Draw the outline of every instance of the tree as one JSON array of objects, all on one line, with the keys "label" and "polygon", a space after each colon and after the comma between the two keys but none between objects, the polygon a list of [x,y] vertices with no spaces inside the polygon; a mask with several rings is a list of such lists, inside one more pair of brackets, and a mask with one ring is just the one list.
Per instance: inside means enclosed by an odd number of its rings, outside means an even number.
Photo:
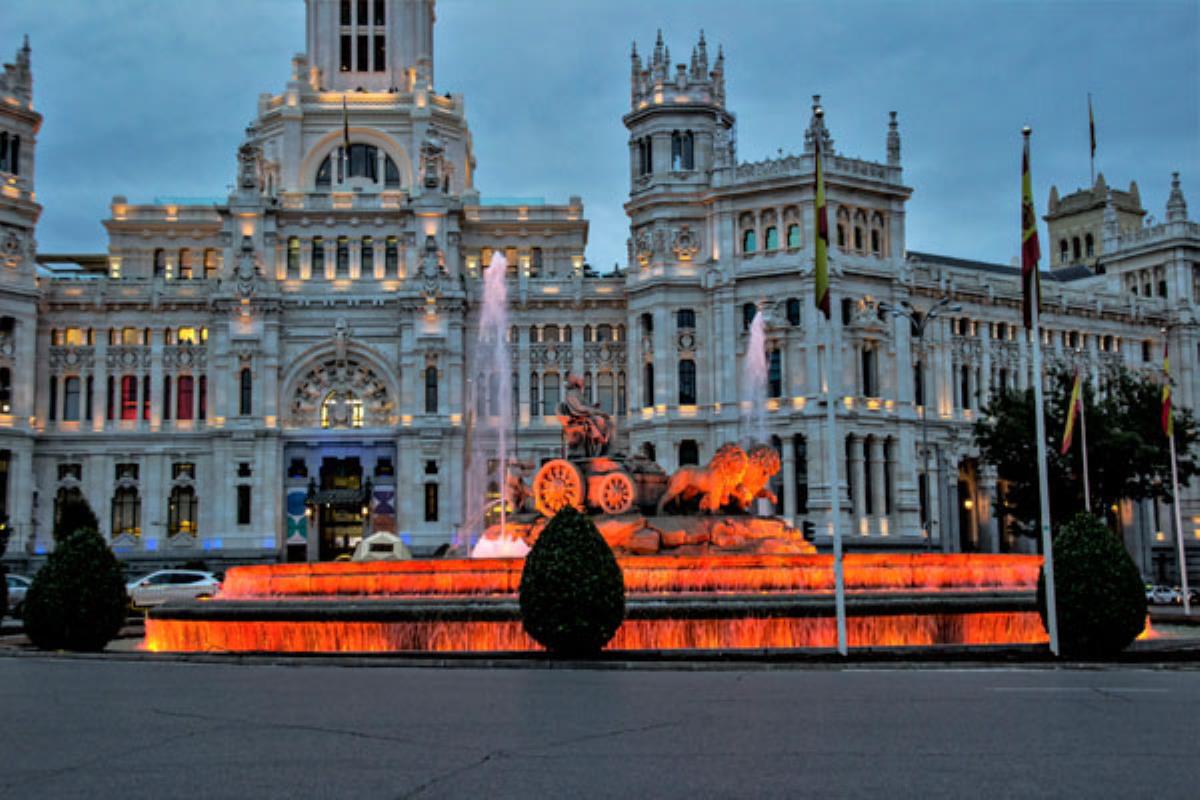
[{"label": "tree", "polygon": [[128,602],[122,568],[112,551],[95,530],[82,529],[60,541],[35,577],[26,597],[24,618],[26,633],[34,645],[42,649],[62,649],[84,651],[100,651],[117,634],[125,619]]},{"label": "tree", "polygon": [[588,657],[596,654],[609,642],[623,622],[625,610],[625,593],[622,571],[611,550],[591,519],[567,504],[544,528],[526,559],[519,589],[519,600],[523,626],[529,635],[555,655]]},{"label": "tree", "polygon": [[73,534],[81,530],[99,531],[99,522],[86,500],[81,494],[76,493],[67,495],[58,505],[53,532],[54,542],[60,543]]},{"label": "tree", "polygon": [[[1110,507],[1125,499],[1139,500],[1156,497],[1172,503],[1169,445],[1161,426],[1161,384],[1120,367],[1104,375],[1097,395],[1085,380],[1082,393],[1086,418],[1092,513],[1104,519]],[[1033,387],[1022,392],[1010,391],[994,395],[974,427],[973,435],[983,461],[994,466],[1005,488],[996,501],[996,514],[1013,518],[1017,531],[1036,537],[1040,516]],[[1045,402],[1046,447],[1052,530],[1056,530],[1084,507],[1080,432],[1077,424],[1073,445],[1066,455],[1059,454],[1074,374],[1062,368],[1051,371]],[[1174,423],[1180,483],[1184,484],[1200,470],[1191,452],[1197,441],[1197,421],[1189,409],[1174,408]]]}]

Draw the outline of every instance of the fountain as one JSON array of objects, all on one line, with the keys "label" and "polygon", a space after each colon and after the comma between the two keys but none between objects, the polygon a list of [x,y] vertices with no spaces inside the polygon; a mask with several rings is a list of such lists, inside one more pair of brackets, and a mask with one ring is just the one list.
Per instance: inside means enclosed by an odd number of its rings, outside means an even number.
[{"label": "fountain", "polygon": [[765,334],[765,314],[760,303],[750,326],[742,373],[742,400],[741,413],[743,420],[743,438],[747,440],[747,446],[766,441],[765,409],[768,386],[768,367]]},{"label": "fountain", "polygon": [[[591,514],[623,570],[627,594],[627,618],[608,648],[618,650],[705,650],[834,647],[832,556],[819,554],[785,519],[747,515],[755,500],[774,500],[767,485],[780,468],[779,454],[766,444],[721,446],[707,465],[682,467],[670,476],[645,456],[610,453],[616,422],[580,397],[582,382],[572,375],[567,397],[557,410],[568,449],[566,457],[545,461],[529,486],[514,472],[499,476],[505,510],[499,522],[483,532],[473,554],[531,548],[549,517],[568,504]],[[478,557],[384,562],[288,564],[232,568],[214,600],[163,605],[147,615],[145,647],[153,651],[293,652],[503,652],[539,649],[522,629],[517,598],[523,559]],[[885,553],[848,555],[844,561],[849,641],[852,647],[947,644],[1029,644],[1046,642],[1034,600],[1040,557],[1013,555]],[[496,453],[491,444],[480,444],[483,453]],[[495,438],[502,453],[505,436]]]}]

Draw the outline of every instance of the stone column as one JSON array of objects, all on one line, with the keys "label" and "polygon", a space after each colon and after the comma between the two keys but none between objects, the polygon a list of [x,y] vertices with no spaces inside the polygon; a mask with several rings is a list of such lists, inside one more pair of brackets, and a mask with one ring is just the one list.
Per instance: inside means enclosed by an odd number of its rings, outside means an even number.
[{"label": "stone column", "polygon": [[783,514],[794,526],[797,516],[796,469],[795,449],[790,437],[781,440],[783,470]]},{"label": "stone column", "polygon": [[107,360],[107,353],[109,329],[105,328],[95,330],[95,343],[93,349],[93,366],[92,371],[93,381],[92,402],[93,418],[88,421],[94,431],[103,431],[106,422],[107,408],[107,381],[108,377]]},{"label": "stone column", "polygon": [[852,499],[853,511],[852,534],[857,535],[869,530],[867,521],[866,504],[866,475],[864,465],[864,460],[866,443],[864,438],[852,434],[848,439],[850,445],[849,450],[849,463],[848,467],[852,474],[853,495]]},{"label": "stone column", "polygon": [[870,449],[864,454],[868,457],[871,477],[871,500],[874,523],[871,527],[875,533],[882,533],[885,527],[884,521],[886,517],[886,491],[883,454],[883,439],[877,434],[865,441],[865,447]]},{"label": "stone column", "polygon": [[979,527],[979,547],[982,552],[996,553],[1000,552],[999,531],[998,521],[994,513],[994,504],[997,497],[997,473],[995,467],[989,466],[981,466],[979,472],[979,485],[976,502],[981,505],[976,511]]},{"label": "stone column", "polygon": [[[153,327],[151,335],[153,340],[149,343],[150,357],[150,418],[149,425],[152,430],[157,430],[162,427],[164,399],[163,392],[163,342],[165,330]],[[178,389],[173,384],[172,389]]]}]

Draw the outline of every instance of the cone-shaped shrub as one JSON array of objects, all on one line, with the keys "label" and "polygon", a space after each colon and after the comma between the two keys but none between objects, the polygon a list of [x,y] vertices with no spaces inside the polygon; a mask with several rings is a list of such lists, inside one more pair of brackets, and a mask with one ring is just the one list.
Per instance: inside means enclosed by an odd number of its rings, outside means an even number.
[{"label": "cone-shaped shrub", "polygon": [[24,617],[26,633],[35,646],[49,650],[99,651],[116,636],[125,619],[128,603],[122,569],[113,552],[94,530],[79,530],[58,543],[45,564],[35,577],[26,597]]},{"label": "cone-shaped shrub", "polygon": [[63,541],[71,535],[80,530],[99,531],[99,525],[98,520],[86,500],[81,496],[67,498],[59,507],[55,524],[53,530],[53,536],[56,543]]},{"label": "cone-shaped shrub", "polygon": [[519,592],[520,606],[523,626],[529,635],[553,654],[576,657],[595,655],[610,641],[624,620],[625,598],[623,574],[610,548],[590,518],[567,506],[546,525],[525,561]]},{"label": "cone-shaped shrub", "polygon": [[[1076,657],[1094,657],[1115,655],[1125,649],[1143,630],[1147,612],[1143,581],[1136,566],[1119,538],[1094,516],[1081,512],[1060,529],[1053,540],[1055,581],[1061,655]],[[1038,582],[1038,603],[1044,625],[1047,619],[1044,570]]]}]

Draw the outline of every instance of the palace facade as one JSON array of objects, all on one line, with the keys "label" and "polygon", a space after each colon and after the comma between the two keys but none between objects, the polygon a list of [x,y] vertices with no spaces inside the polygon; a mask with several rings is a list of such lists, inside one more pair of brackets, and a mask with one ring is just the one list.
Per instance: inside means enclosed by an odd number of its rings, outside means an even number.
[{"label": "palace facade", "polygon": [[[765,427],[783,457],[776,510],[827,543],[832,493],[826,470],[828,447],[838,454],[843,525],[851,548],[933,546],[947,551],[1012,551],[1033,546],[992,510],[999,483],[974,450],[970,428],[993,390],[1028,386],[1032,373],[1016,268],[907,250],[905,239],[907,184],[896,113],[881,122],[881,162],[838,154],[829,120],[813,113],[800,153],[754,163],[738,160],[735,115],[726,100],[724,56],[700,38],[686,63],[673,63],[661,35],[650,50],[630,57],[628,262],[624,269],[599,275],[586,262],[588,225],[582,201],[491,200],[474,185],[475,159],[462,96],[435,91],[432,0],[306,0],[307,44],[282,92],[263,96],[237,155],[235,188],[217,201],[113,197],[104,254],[57,256],[37,252],[35,178],[38,128],[28,42],[0,80],[0,514],[10,520],[9,560],[36,559],[51,548],[56,507],[71,496],[84,496],[121,557],[151,563],[331,559],[370,531],[395,530],[419,553],[450,542],[463,517],[469,393],[483,269],[501,251],[509,263],[514,448],[533,466],[562,452],[555,412],[571,373],[583,376],[587,398],[616,416],[620,450],[648,452],[667,469],[707,460],[721,443],[748,436],[741,373],[751,321],[765,314],[769,369]],[[1135,184],[1120,192],[1099,177],[1093,186],[1048,201],[1043,323],[1047,364],[1079,365],[1095,381],[1114,363],[1157,375],[1169,340],[1179,405],[1193,407],[1200,387],[1200,225],[1190,220],[1176,178],[1161,222],[1150,223]],[[832,241],[837,441],[828,441],[823,402],[825,337],[812,304],[814,143],[823,141]],[[1145,573],[1174,574],[1171,506],[1140,501],[1113,511]],[[944,297],[954,304],[916,338],[908,320],[881,314],[880,302],[927,310]],[[1183,496],[1184,534],[1200,569],[1200,492],[1191,487]]]}]

